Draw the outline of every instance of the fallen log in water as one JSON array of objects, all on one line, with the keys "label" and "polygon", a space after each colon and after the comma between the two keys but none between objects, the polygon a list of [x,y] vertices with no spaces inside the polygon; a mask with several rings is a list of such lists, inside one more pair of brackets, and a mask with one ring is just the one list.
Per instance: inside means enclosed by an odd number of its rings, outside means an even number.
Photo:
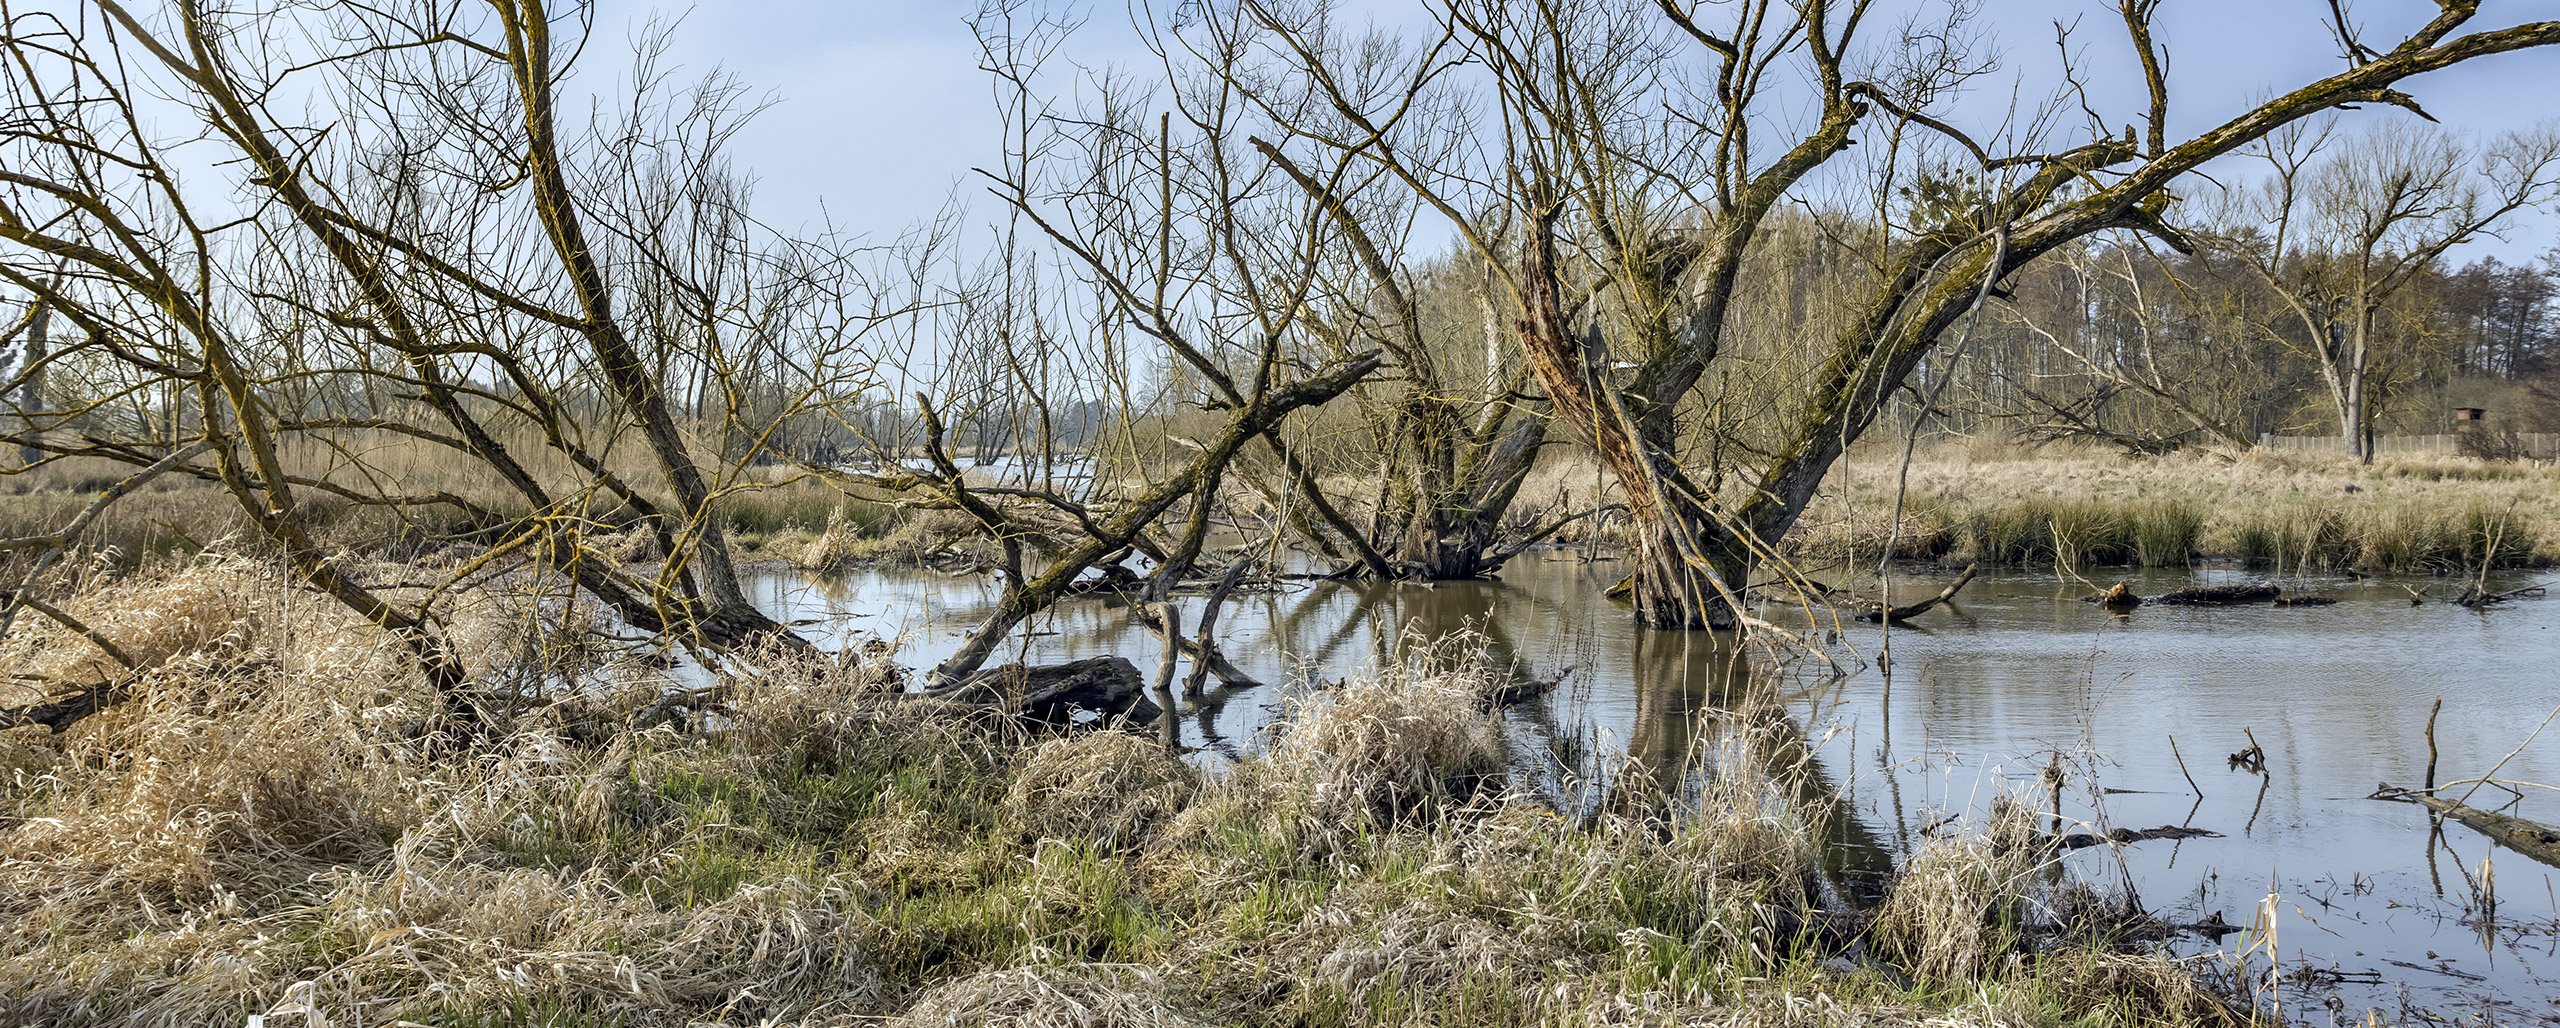
[{"label": "fallen log in water", "polygon": [[1969,564],[1959,576],[1934,596],[1913,604],[1889,607],[1879,600],[1861,600],[1864,608],[1855,614],[1857,620],[1872,623],[1880,622],[1898,624],[1951,600],[1971,581],[1978,571],[1978,564]]},{"label": "fallen log in water", "polygon": [[2276,601],[2282,594],[2280,587],[2264,583],[2246,583],[2231,585],[2207,586],[2178,591],[2151,598],[2147,602],[2168,605],[2230,605]]},{"label": "fallen log in water", "polygon": [[949,687],[932,691],[929,695],[964,702],[1000,707],[1032,720],[1060,726],[1073,723],[1077,710],[1089,711],[1105,717],[1125,717],[1133,723],[1151,723],[1163,711],[1145,696],[1145,683],[1136,667],[1124,658],[1109,655],[1054,665],[1009,665],[982,670]]},{"label": "fallen log in water", "polygon": [[2504,846],[2551,866],[2560,867],[2560,830],[2525,819],[2481,809],[2419,791],[2393,788],[2384,783],[2369,797],[2375,799],[2417,803],[2470,827]]},{"label": "fallen log in water", "polygon": [[2192,838],[2219,838],[2224,836],[2221,832],[2182,826],[2162,826],[2148,829],[2115,828],[2103,834],[2077,833],[2047,837],[2049,845],[2056,849],[2067,851],[2107,844],[2126,844],[2156,840],[2182,840]]},{"label": "fallen log in water", "polygon": [[2517,598],[2541,598],[2548,594],[2545,586],[2535,585],[2497,593],[2488,593],[2476,586],[2466,591],[2455,603],[2468,608],[2481,609]]}]

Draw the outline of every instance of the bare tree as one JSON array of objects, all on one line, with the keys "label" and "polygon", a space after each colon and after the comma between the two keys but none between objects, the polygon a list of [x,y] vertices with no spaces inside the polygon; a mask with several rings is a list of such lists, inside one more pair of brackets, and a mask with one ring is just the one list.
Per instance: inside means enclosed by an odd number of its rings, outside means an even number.
[{"label": "bare tree", "polygon": [[[1190,84],[1105,76],[1086,105],[1057,108],[1034,85],[1072,23],[996,5],[980,13],[978,27],[1006,122],[1007,162],[984,176],[1009,213],[984,302],[950,308],[948,330],[919,337],[906,363],[950,368],[916,393],[924,428],[922,467],[902,466],[865,475],[869,481],[964,514],[999,551],[1000,596],[987,617],[929,677],[948,686],[976,673],[1024,620],[1084,587],[1089,572],[1143,555],[1154,562],[1146,598],[1160,602],[1190,573],[1214,529],[1220,491],[1248,446],[1287,452],[1280,429],[1292,413],[1329,402],[1377,371],[1380,355],[1311,328],[1310,311],[1338,238],[1302,191],[1275,189],[1281,173],[1263,161],[1246,165],[1242,104]],[[979,396],[990,361],[1019,385],[1002,416],[1047,425],[1085,396],[1073,388],[1049,390],[1043,368],[1078,369],[1121,394],[1115,425],[1094,452],[1108,458],[1115,444],[1132,459],[1061,478],[1047,458],[1025,464],[1014,475],[971,475],[954,456],[947,413]],[[1200,438],[1169,438],[1177,403],[1207,415]],[[1041,281],[1084,281],[1090,293],[1073,298],[1025,287],[1038,268]],[[953,338],[965,344],[953,352],[936,350]],[[1168,647],[1178,626],[1167,617]]]},{"label": "bare tree", "polygon": [[[45,461],[94,457],[217,483],[300,580],[404,639],[433,683],[459,690],[462,674],[440,628],[441,606],[459,586],[517,568],[566,585],[636,628],[705,654],[802,641],[755,608],[741,589],[720,511],[787,424],[876,383],[867,335],[910,310],[911,301],[867,276],[865,250],[832,239],[785,239],[755,223],[721,148],[747,110],[729,82],[674,83],[646,45],[630,65],[630,89],[580,127],[558,111],[584,40],[585,6],[421,0],[384,5],[288,5],[255,15],[182,0],[149,11],[102,0],[70,16],[7,4],[0,146],[0,279],[32,294],[78,338],[50,356],[59,403],[42,420],[77,430],[13,433]],[[481,554],[429,589],[379,587],[313,534],[314,520],[330,505],[391,512],[431,537],[459,535]],[[388,453],[412,454],[450,474],[419,483],[384,463]],[[609,536],[644,536],[656,562],[623,560]],[[43,550],[69,541],[49,536],[4,545]]]},{"label": "bare tree", "polygon": [[[2002,304],[2009,319],[2039,348],[2067,358],[2051,370],[2010,367],[1998,369],[2036,424],[2029,432],[2037,437],[2094,439],[2144,453],[2166,450],[2192,438],[2236,451],[2250,448],[2250,433],[2236,417],[2264,405],[2260,386],[2269,376],[2248,373],[2257,363],[2256,332],[2246,311],[2237,310],[2226,277],[2190,258],[2162,254],[2136,238],[2120,238],[2103,245],[2076,245],[2058,251]],[[2129,423],[2116,399],[2122,395],[2145,400]]]},{"label": "bare tree", "polygon": [[2283,319],[2263,327],[2311,356],[2327,389],[2345,451],[2369,463],[2380,391],[2377,380],[2415,354],[2414,326],[2389,318],[2393,305],[2435,271],[2447,250],[2489,233],[2509,214],[2560,198],[2560,132],[2509,136],[2486,148],[2473,147],[2441,129],[2396,124],[2340,143],[2329,127],[2296,123],[2268,135],[2252,151],[2268,168],[2264,181],[2237,191],[2228,223],[2242,228],[2213,238],[2212,245],[2252,271],[2282,303]]}]

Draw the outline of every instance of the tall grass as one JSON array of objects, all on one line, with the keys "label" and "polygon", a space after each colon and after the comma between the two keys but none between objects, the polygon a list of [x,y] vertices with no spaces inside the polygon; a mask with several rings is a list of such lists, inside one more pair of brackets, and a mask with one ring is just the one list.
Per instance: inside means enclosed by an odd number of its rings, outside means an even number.
[{"label": "tall grass", "polygon": [[[638,672],[600,677],[578,699],[516,708],[499,743],[461,759],[426,746],[415,729],[439,704],[370,630],[282,588],[273,574],[236,562],[113,584],[80,601],[157,669],[138,698],[57,737],[22,730],[0,736],[12,773],[0,785],[0,1023],[60,1025],[341,1024],[772,1025],[955,1024],[1529,1025],[1792,1021],[1813,1007],[1861,1022],[2192,1024],[2215,1013],[2166,962],[2012,948],[1968,892],[1913,888],[1891,900],[1920,943],[1888,973],[1830,967],[1815,826],[1742,735],[1714,764],[1697,807],[1564,816],[1509,781],[1509,758],[1479,663],[1420,661],[1377,669],[1299,702],[1269,756],[1207,774],[1128,734],[1033,735],[992,711],[877,693],[868,674],[778,660],[723,682],[731,707],[715,732],[638,727],[663,683]],[[10,640],[10,660],[69,648],[41,627]],[[494,604],[482,619],[498,638],[518,620]]]},{"label": "tall grass", "polygon": [[[2437,573],[2560,564],[2560,516],[2549,500],[2560,493],[2560,468],[2437,457],[2362,465],[2314,454],[2251,453],[2232,458],[2188,454],[2137,460],[2110,452],[2059,447],[2030,452],[1977,447],[1948,447],[1928,452],[1913,467],[1906,507],[1947,528],[1947,555],[1994,564],[2079,569],[2104,565],[2178,566],[2198,558],[2233,558],[2255,566],[2292,570],[2355,568],[2372,572]],[[1812,532],[1805,549],[1842,548],[1849,539],[1871,554],[1885,537],[1889,476],[1854,475],[1855,456],[1805,519]]]},{"label": "tall grass", "polygon": [[2099,501],[2034,497],[1973,508],[1964,514],[1958,552],[1972,560],[2017,566],[2055,565],[2067,569],[2114,565],[2183,566],[2196,557],[2206,517],[2195,505],[2174,500],[2150,500],[2128,505]]},{"label": "tall grass", "polygon": [[[420,452],[418,446],[371,451],[361,473],[335,449],[306,445],[291,448],[315,477],[337,476],[358,489],[379,488],[382,480],[399,482],[398,492],[455,494],[494,513],[488,519],[469,516],[456,507],[426,504],[397,507],[358,505],[327,493],[307,491],[302,503],[306,524],[323,544],[346,552],[405,562],[448,545],[488,543],[532,514],[522,499],[466,461]],[[742,549],[757,557],[831,570],[874,560],[899,560],[949,539],[961,530],[946,519],[918,519],[886,499],[853,495],[827,482],[802,478],[770,482],[749,481],[725,493],[715,509]],[[166,476],[124,499],[93,523],[79,545],[122,569],[211,550],[257,555],[270,552],[231,495],[215,484]],[[46,535],[58,530],[131,469],[101,460],[58,463],[0,477],[0,539]],[[590,516],[608,521],[628,512],[604,502]]]}]

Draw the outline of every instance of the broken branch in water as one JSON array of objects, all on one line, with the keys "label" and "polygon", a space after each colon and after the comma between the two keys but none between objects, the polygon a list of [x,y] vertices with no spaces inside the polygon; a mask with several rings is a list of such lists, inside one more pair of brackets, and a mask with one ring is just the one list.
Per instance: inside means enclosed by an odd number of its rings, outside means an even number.
[{"label": "broken branch in water", "polygon": [[[1177,631],[1171,635],[1182,656],[1198,661],[1227,688],[1238,689],[1259,687],[1263,683],[1233,665],[1214,642],[1201,637],[1184,636]],[[1164,617],[1154,604],[1140,604],[1137,609],[1138,618],[1153,632],[1161,637],[1166,635]]]},{"label": "broken branch in water", "polygon": [[2221,838],[2224,833],[2183,826],[2163,826],[2138,830],[2119,827],[2102,834],[2082,832],[2047,837],[2048,844],[2058,850],[2067,851],[2107,844],[2125,844],[2162,839],[2179,840],[2194,838]]},{"label": "broken branch in water", "polygon": [[2481,609],[2517,598],[2540,598],[2547,595],[2547,586],[2533,585],[2497,593],[2488,593],[2475,585],[2455,601],[2462,606],[2474,609]]},{"label": "broken branch in water", "polygon": [[2560,868],[2560,829],[2510,815],[2480,809],[2458,801],[2446,799],[2418,790],[2399,789],[2382,782],[2369,799],[2416,803],[2474,829],[2502,845],[2548,865]]},{"label": "broken branch in water", "polygon": [[1858,620],[1871,623],[1880,622],[1898,624],[1927,611],[1940,604],[1951,601],[1977,573],[1979,564],[1969,564],[1957,578],[1935,595],[1917,603],[1900,606],[1888,606],[1881,600],[1865,600],[1865,608],[1855,615]]},{"label": "broken branch in water", "polygon": [[2228,585],[2207,586],[2177,591],[2153,598],[2149,602],[2167,605],[2229,605],[2276,601],[2283,591],[2275,585],[2263,583],[2245,583]]},{"label": "broken branch in water", "polygon": [[2254,773],[2264,773],[2266,766],[2266,757],[2265,752],[2248,727],[2244,726],[2244,734],[2248,738],[2249,746],[2245,749],[2231,754],[2228,758],[2229,763],[2233,768],[2245,770]]}]

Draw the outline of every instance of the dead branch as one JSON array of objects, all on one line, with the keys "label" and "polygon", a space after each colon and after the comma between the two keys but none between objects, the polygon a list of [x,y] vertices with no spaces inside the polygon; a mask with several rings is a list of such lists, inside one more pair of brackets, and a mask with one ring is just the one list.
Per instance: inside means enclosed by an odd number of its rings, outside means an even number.
[{"label": "dead branch", "polygon": [[1978,564],[1969,564],[1957,577],[1938,593],[1917,603],[1889,607],[1879,600],[1867,600],[1865,608],[1854,615],[1858,620],[1870,623],[1900,624],[1941,604],[1949,602],[1973,579],[1978,571]]},{"label": "dead branch", "polygon": [[2416,803],[2470,827],[2500,844],[2548,865],[2560,868],[2560,829],[2510,815],[2484,810],[2453,800],[2444,799],[2421,790],[2399,789],[2382,782],[2369,799]]}]

